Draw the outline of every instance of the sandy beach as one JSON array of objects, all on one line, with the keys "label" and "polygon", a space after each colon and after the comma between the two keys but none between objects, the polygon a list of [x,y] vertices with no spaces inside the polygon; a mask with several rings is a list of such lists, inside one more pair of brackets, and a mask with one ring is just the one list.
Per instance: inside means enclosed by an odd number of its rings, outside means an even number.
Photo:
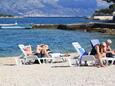
[{"label": "sandy beach", "polygon": [[67,62],[64,63],[47,64],[43,64],[39,65],[40,64],[24,65],[19,66],[13,65],[14,66],[8,65],[0,65],[0,86],[113,86],[115,82],[115,65],[112,65],[104,68],[88,67],[69,67]]}]

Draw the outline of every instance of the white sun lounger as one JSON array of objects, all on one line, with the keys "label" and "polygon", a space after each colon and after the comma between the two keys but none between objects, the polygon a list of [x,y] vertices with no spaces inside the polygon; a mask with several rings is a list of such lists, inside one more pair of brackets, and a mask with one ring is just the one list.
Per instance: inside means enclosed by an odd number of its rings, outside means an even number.
[{"label": "white sun lounger", "polygon": [[[30,61],[33,62],[34,62],[37,57],[38,56],[33,55],[35,54],[27,55],[27,54],[24,49],[26,47],[22,44],[19,44],[18,46],[22,52],[22,56],[21,54],[20,58],[23,59],[24,62],[23,63],[25,64]],[[29,46],[31,47],[30,44]]]},{"label": "white sun lounger", "polygon": [[[113,64],[115,60],[115,58],[113,57],[105,57],[103,58],[102,59],[102,60],[107,62],[107,66],[109,62],[110,60],[112,65]],[[93,47],[97,44],[100,44],[100,41],[97,39],[92,39],[91,42],[92,47]]]},{"label": "white sun lounger", "polygon": [[73,42],[72,44],[79,55],[78,59],[79,61],[79,65],[83,63],[81,62],[84,62],[89,61],[94,63],[96,60],[94,56],[92,55],[88,55],[84,53],[86,53],[85,49],[81,47],[81,45],[77,42]]},{"label": "white sun lounger", "polygon": [[[41,63],[42,65],[41,61],[42,59],[44,64],[45,60],[52,60],[51,64],[53,61],[54,60],[59,57],[60,58],[63,60],[65,58],[61,57],[65,54],[57,53],[51,53],[50,56],[52,57],[44,57],[40,58],[36,55],[32,54],[33,55],[27,55],[27,54],[24,49],[25,46],[22,44],[20,44],[18,45],[23,54],[21,55],[24,55],[20,57],[24,57],[22,59],[24,60],[24,64],[30,60],[36,61],[35,60],[37,59],[40,65]],[[29,44],[29,46],[30,46],[30,45]]]}]

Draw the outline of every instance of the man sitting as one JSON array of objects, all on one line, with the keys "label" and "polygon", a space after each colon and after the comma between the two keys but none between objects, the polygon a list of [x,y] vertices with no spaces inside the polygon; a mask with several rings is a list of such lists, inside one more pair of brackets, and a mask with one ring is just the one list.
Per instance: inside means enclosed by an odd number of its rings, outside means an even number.
[{"label": "man sitting", "polygon": [[104,42],[100,44],[95,44],[97,45],[93,46],[90,54],[93,55],[95,55],[96,60],[97,58],[98,63],[97,67],[104,67],[106,65],[103,64],[102,57],[103,59],[106,55],[105,51],[104,50]]},{"label": "man sitting", "polygon": [[50,51],[48,45],[44,44],[40,44],[42,45],[37,45],[36,51],[35,56],[36,54],[39,58],[46,57],[50,57],[50,54],[49,56]]},{"label": "man sitting", "polygon": [[115,56],[115,50],[112,50],[110,46],[112,43],[112,42],[109,38],[105,43],[104,47],[105,45],[104,50],[106,52],[106,56],[109,57],[113,57],[114,54]]}]

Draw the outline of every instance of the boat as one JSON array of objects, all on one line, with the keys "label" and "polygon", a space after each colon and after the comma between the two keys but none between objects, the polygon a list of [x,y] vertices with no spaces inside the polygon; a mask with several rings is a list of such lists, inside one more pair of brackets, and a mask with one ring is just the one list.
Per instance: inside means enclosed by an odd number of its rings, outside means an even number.
[{"label": "boat", "polygon": [[31,29],[33,27],[30,25],[20,25],[16,24],[12,25],[8,24],[10,25],[7,24],[7,25],[2,24],[4,25],[1,24],[0,27],[0,29]]}]

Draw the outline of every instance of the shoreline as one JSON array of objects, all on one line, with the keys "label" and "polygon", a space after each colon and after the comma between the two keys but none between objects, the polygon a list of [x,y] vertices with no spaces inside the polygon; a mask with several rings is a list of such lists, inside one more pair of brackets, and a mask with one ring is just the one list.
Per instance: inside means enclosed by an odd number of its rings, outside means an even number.
[{"label": "shoreline", "polygon": [[91,22],[87,23],[83,23],[69,24],[34,24],[32,25],[32,29],[42,29],[40,28],[45,29],[43,28],[47,29],[46,28],[50,29],[54,29],[54,28],[62,30],[82,30],[86,32],[98,32],[106,34],[115,35],[115,23],[100,23],[96,22],[92,23],[94,22]]},{"label": "shoreline", "polygon": [[[109,23],[95,22],[91,22],[87,23],[82,23],[68,24],[29,24],[32,26],[30,27],[25,26],[25,29],[53,29],[68,30],[81,30],[87,32],[98,32],[106,34],[115,35],[115,23]],[[14,28],[11,26],[21,26],[17,24],[0,24],[0,29],[2,29],[2,27],[7,26]]]}]

